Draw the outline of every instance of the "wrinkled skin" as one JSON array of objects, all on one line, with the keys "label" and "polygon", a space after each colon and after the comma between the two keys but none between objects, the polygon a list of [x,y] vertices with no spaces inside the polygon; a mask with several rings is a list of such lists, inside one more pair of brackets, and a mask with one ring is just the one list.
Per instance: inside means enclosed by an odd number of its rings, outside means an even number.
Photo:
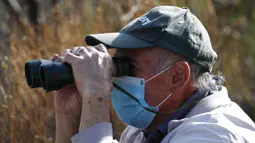
[{"label": "wrinkled skin", "polygon": [[[83,130],[88,127],[98,123],[109,122],[110,120],[109,114],[110,110],[110,99],[109,95],[112,88],[111,77],[112,79],[112,59],[107,50],[105,46],[100,44],[94,47],[74,47],[74,48],[65,50],[62,56],[63,56],[62,62],[66,62],[72,66],[73,73],[75,81],[74,85],[69,85],[63,88],[58,91],[55,100],[56,124],[57,128],[56,135],[56,142],[60,143],[70,142],[70,138],[80,130]],[[59,59],[59,55],[55,55],[52,59],[53,61]]]}]

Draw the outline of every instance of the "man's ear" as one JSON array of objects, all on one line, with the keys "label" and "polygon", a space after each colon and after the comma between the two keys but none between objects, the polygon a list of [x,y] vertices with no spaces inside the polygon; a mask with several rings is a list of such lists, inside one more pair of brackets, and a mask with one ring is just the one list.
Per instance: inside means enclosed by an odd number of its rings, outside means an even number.
[{"label": "man's ear", "polygon": [[189,80],[190,76],[190,67],[188,63],[184,61],[182,61],[175,63],[172,67],[172,85],[175,89],[176,88],[181,86],[182,87],[186,85]]}]

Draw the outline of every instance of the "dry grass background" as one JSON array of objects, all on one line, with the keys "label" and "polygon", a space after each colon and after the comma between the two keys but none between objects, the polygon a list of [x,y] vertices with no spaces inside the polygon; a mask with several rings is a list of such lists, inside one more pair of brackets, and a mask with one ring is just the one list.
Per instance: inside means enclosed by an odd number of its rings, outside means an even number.
[{"label": "dry grass background", "polygon": [[[242,101],[253,102],[252,96],[254,73],[254,63],[249,63],[252,65],[246,66],[245,59],[247,55],[247,50],[241,49],[244,42],[242,38],[238,37],[238,24],[248,21],[243,17],[236,17],[236,35],[233,37],[233,30],[229,32],[226,25],[233,26],[228,23],[228,16],[232,14],[228,9],[219,14],[216,10],[211,0],[192,0],[192,2],[188,0],[146,0],[140,1],[141,4],[138,11],[130,13],[129,17],[123,17],[123,14],[129,12],[132,6],[137,1],[123,1],[105,0],[99,1],[98,6],[93,8],[92,0],[88,0],[78,6],[73,4],[71,0],[67,0],[55,6],[45,22],[42,20],[40,24],[36,26],[29,25],[26,19],[22,19],[18,22],[12,24],[11,32],[9,36],[10,50],[10,55],[6,61],[6,66],[1,68],[1,71],[6,73],[4,78],[8,80],[8,86],[10,90],[9,94],[4,86],[0,85],[1,104],[0,111],[0,143],[53,143],[55,137],[54,92],[46,93],[41,89],[31,89],[27,86],[24,75],[24,64],[27,60],[36,59],[48,59],[55,53],[61,53],[64,49],[85,44],[83,41],[85,35],[89,33],[94,33],[118,31],[130,20],[140,15],[155,6],[160,5],[169,5],[188,6],[201,20],[207,28],[212,38],[212,43],[219,54],[219,58],[215,70],[216,73],[219,69],[226,76],[228,88],[232,99],[241,103]],[[114,123],[114,132],[117,138],[120,134],[125,126],[117,119],[116,115],[112,112],[112,119]],[[250,112],[254,115],[254,109]]]}]

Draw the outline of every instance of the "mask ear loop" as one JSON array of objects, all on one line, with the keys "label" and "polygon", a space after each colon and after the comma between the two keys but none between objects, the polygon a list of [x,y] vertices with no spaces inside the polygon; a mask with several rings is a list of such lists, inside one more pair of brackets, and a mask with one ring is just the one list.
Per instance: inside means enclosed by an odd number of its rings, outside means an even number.
[{"label": "mask ear loop", "polygon": [[173,66],[171,64],[170,66],[158,73],[146,80],[145,79],[145,83],[151,81],[152,80],[159,75],[165,72]]},{"label": "mask ear loop", "polygon": [[[173,66],[171,64],[170,66],[166,68],[160,72],[156,74],[150,78],[145,81],[145,83],[151,81],[152,80],[159,75],[165,72]],[[172,94],[171,92],[169,95],[156,106],[156,108],[158,108],[169,98]]]},{"label": "mask ear loop", "polygon": [[159,103],[159,104],[155,107],[159,109],[160,106],[170,97],[171,97],[172,93],[170,93],[166,98]]}]

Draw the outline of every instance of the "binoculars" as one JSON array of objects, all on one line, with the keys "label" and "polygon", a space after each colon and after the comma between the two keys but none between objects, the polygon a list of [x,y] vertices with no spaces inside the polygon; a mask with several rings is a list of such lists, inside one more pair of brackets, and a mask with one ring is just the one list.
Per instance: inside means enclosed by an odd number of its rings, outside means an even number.
[{"label": "binoculars", "polygon": [[[35,88],[42,87],[46,92],[60,89],[66,85],[74,83],[74,79],[71,65],[64,63],[60,61],[45,60],[41,59],[43,60],[31,60],[26,62],[25,65],[25,75],[26,81],[29,87],[31,88]],[[113,57],[112,59],[114,64],[113,75],[114,77],[129,75],[130,73],[130,64],[129,59],[125,58],[117,58]]]}]

